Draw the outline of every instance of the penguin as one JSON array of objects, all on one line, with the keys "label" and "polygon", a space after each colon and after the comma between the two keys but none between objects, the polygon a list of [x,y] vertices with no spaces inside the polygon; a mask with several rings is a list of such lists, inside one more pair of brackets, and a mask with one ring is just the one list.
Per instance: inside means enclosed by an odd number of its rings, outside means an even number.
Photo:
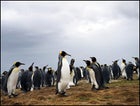
[{"label": "penguin", "polygon": [[38,66],[35,66],[35,70],[33,76],[33,83],[34,89],[40,89],[41,83],[41,72]]},{"label": "penguin", "polygon": [[90,57],[92,61],[92,63],[91,64],[93,69],[95,73],[95,77],[97,82],[99,86],[99,89],[107,89],[109,88],[105,86],[104,83],[103,75],[102,70],[100,65],[97,61],[95,57]]},{"label": "penguin", "polygon": [[31,90],[32,85],[32,81],[31,78],[33,74],[33,69],[34,61],[29,68],[27,69],[29,70],[24,71],[21,77],[21,90],[25,93]]},{"label": "penguin", "polygon": [[104,65],[102,69],[103,77],[105,85],[107,82],[108,84],[110,80],[110,76],[109,67],[106,65],[108,64],[104,64]]},{"label": "penguin", "polygon": [[4,94],[5,96],[7,93],[5,90],[4,85],[7,77],[6,77],[8,73],[9,72],[5,71],[2,73],[1,86],[2,91]]},{"label": "penguin", "polygon": [[69,67],[70,65],[70,76],[71,74],[70,81],[68,87],[69,89],[70,87],[71,86],[75,86],[74,81],[75,72],[74,71],[74,65],[75,59],[71,59],[70,63]]},{"label": "penguin", "polygon": [[43,88],[45,85],[45,78],[46,80],[45,75],[46,74],[45,71],[48,65],[44,66],[41,70],[40,68],[41,74],[41,84]]},{"label": "penguin", "polygon": [[17,87],[16,86],[17,89],[21,88],[21,77],[24,72],[24,69],[21,69],[18,76]]},{"label": "penguin", "polygon": [[86,63],[87,67],[86,65],[86,69],[89,73],[89,75],[91,82],[92,86],[91,90],[98,90],[99,88],[99,86],[97,82],[95,77],[95,73],[91,65],[91,62],[88,60],[82,60]]},{"label": "penguin", "polygon": [[47,68],[48,70],[45,77],[46,77],[46,86],[49,87],[53,86],[54,84],[54,78],[53,71],[51,67]]},{"label": "penguin", "polygon": [[56,87],[56,94],[58,94],[58,93],[63,96],[67,96],[66,91],[66,89],[70,81],[70,76],[71,78],[70,73],[70,69],[69,64],[66,58],[64,57],[67,56],[72,56],[70,55],[64,51],[61,51],[59,54],[58,66],[57,70],[57,74]]},{"label": "penguin", "polygon": [[114,62],[113,60],[112,69],[114,80],[115,80],[119,78],[121,74],[121,70],[118,64],[116,63],[120,60],[115,60]]},{"label": "penguin", "polygon": [[133,80],[133,76],[134,64],[131,63],[133,62],[129,62],[126,66],[126,70],[127,80]]},{"label": "penguin", "polygon": [[123,59],[122,58],[121,69],[122,78],[127,79],[126,70],[125,69],[126,65],[126,61],[127,60]]},{"label": "penguin", "polygon": [[140,69],[140,59],[137,57],[131,57],[134,58],[136,67],[134,68],[136,68],[137,76],[138,76],[138,80],[140,80],[139,67]]},{"label": "penguin", "polygon": [[20,70],[19,66],[21,65],[25,65],[25,64],[20,62],[16,62],[12,67],[8,74],[8,75],[7,79],[8,77],[7,82],[7,86],[8,94],[9,98],[17,96],[16,92],[15,92],[18,78],[18,75]]}]

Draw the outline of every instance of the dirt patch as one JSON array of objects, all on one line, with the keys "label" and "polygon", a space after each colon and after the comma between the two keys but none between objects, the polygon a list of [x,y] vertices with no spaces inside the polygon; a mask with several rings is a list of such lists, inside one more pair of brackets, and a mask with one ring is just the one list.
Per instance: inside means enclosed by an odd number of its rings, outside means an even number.
[{"label": "dirt patch", "polygon": [[39,90],[37,90],[31,91],[27,93],[23,93],[20,89],[17,89],[18,96],[14,98],[10,98],[9,100],[8,96],[3,96],[5,95],[1,94],[1,105],[139,105],[139,80],[135,79],[132,81],[127,81],[123,79],[119,79],[119,81],[113,81],[110,83],[106,85],[109,86],[109,89],[102,90],[96,91],[91,91],[91,84],[87,83],[87,81],[85,80],[81,80],[78,84],[78,86],[74,86],[69,89],[66,91],[68,95],[67,97],[61,97],[57,95],[55,95],[55,86],[51,87],[44,87]]}]

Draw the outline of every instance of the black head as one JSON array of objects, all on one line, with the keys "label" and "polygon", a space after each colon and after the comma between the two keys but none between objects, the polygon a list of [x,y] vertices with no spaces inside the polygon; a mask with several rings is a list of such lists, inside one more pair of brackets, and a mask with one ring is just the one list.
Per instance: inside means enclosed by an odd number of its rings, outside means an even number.
[{"label": "black head", "polygon": [[38,70],[40,68],[37,66],[35,66],[35,69]]},{"label": "black head", "polygon": [[25,64],[20,62],[16,62],[14,65],[17,67],[19,67],[21,65],[25,65]]},{"label": "black head", "polygon": [[71,59],[71,60],[70,64],[73,65],[75,61],[75,59]]},{"label": "black head", "polygon": [[114,63],[117,64],[117,62],[120,60],[111,61]]},{"label": "black head", "polygon": [[65,55],[72,56],[64,51],[61,51],[59,54],[64,57],[67,56]]},{"label": "black head", "polygon": [[88,60],[82,60],[87,64],[85,65],[90,66],[91,64],[92,63]]},{"label": "black head", "polygon": [[138,60],[138,57],[131,57],[134,58],[136,60]]},{"label": "black head", "polygon": [[97,61],[95,57],[90,57],[92,61],[92,62],[96,62]]},{"label": "black head", "polygon": [[121,60],[123,61],[121,62],[126,63],[126,60],[124,59]]},{"label": "black head", "polygon": [[33,69],[34,61],[29,68],[28,67],[29,71],[33,71]]}]

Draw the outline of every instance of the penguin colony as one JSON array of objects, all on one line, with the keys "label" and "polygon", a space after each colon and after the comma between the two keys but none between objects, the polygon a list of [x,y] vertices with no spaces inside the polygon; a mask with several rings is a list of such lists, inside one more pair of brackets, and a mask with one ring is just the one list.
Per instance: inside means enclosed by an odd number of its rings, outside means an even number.
[{"label": "penguin colony", "polygon": [[[89,81],[87,82],[92,85],[91,89],[92,91],[104,89],[110,89],[105,84],[110,83],[111,79],[116,80],[121,77],[122,78],[128,80],[133,80],[133,73],[136,72],[139,81],[140,77],[139,73],[140,63],[140,59],[136,57],[133,57],[135,61],[135,65],[131,62],[127,63],[125,59],[122,59],[122,62],[120,66],[116,63],[120,60],[111,61],[114,63],[111,65],[106,65],[108,64],[101,65],[98,63],[96,58],[95,57],[91,57],[87,60],[83,60],[84,64],[85,62],[86,67],[81,66],[79,67],[74,67],[75,59],[71,59],[70,64],[66,58],[71,55],[64,51],[60,51],[59,55],[58,56],[58,62],[57,69],[56,71],[51,68],[53,67],[48,67],[48,65],[46,65],[42,68],[37,67],[39,66],[34,66],[34,63],[31,64],[27,70],[21,69],[20,68],[21,65],[25,65],[26,64],[20,62],[16,62],[13,64],[8,72],[6,71],[3,72],[1,78],[1,86],[2,92],[10,98],[12,97],[16,97],[17,95],[15,91],[19,88],[25,93],[34,90],[38,90],[42,88],[40,87],[50,87],[54,86],[56,87],[56,91],[55,93],[56,95],[67,96],[66,90],[71,88],[69,87],[73,86],[77,86],[79,81],[82,79]],[[35,70],[33,70],[33,67],[35,67]]]}]

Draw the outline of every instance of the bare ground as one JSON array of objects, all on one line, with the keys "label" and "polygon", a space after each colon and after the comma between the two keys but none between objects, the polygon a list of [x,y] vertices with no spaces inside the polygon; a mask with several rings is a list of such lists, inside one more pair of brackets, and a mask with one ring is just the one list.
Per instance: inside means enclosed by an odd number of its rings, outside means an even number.
[{"label": "bare ground", "polygon": [[8,98],[8,96],[1,95],[1,105],[138,105],[140,104],[139,99],[139,80],[135,79],[131,81],[128,81],[120,78],[120,79],[116,81],[116,80],[106,85],[110,88],[108,89],[96,91],[91,91],[91,85],[85,80],[81,80],[78,84],[78,86],[71,87],[70,89],[67,89],[67,92],[68,96],[66,97],[62,97],[58,95],[55,95],[55,87],[44,87],[39,90],[37,90],[31,91],[27,93],[23,93],[21,90],[17,89],[18,96],[14,98]]}]

